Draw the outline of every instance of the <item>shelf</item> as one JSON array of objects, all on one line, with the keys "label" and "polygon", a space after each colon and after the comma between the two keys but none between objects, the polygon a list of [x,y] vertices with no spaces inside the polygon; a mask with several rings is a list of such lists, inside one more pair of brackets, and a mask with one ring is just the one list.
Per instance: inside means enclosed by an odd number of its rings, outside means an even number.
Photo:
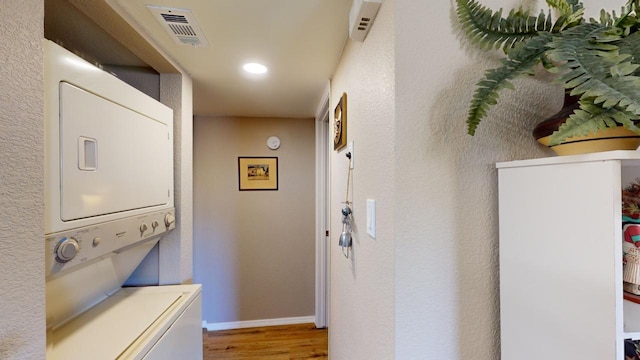
[{"label": "shelf", "polygon": [[591,162],[595,161],[618,160],[623,160],[630,165],[635,166],[640,165],[640,151],[634,150],[618,150],[614,151],[610,151],[586,154],[546,157],[534,159],[520,160],[504,162],[498,162],[495,167],[499,168],[532,167],[530,166],[549,165]]},{"label": "shelf", "polygon": [[624,332],[627,338],[640,339],[640,304],[631,301],[625,300],[623,301],[624,323]]},{"label": "shelf", "polygon": [[625,338],[631,338],[635,340],[640,340],[640,304],[630,301],[624,300],[623,304],[624,320],[624,330]]}]

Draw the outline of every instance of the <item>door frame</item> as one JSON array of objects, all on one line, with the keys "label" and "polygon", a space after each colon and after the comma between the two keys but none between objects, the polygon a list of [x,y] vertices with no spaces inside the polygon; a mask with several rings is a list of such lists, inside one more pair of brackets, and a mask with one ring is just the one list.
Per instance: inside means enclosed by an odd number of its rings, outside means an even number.
[{"label": "door frame", "polygon": [[316,113],[315,126],[316,190],[315,202],[316,210],[316,221],[315,242],[316,246],[315,259],[316,266],[315,273],[315,324],[317,328],[324,328],[329,326],[329,286],[330,278],[329,231],[330,227],[328,214],[329,204],[329,157],[330,153],[329,140],[330,81],[328,81]]}]

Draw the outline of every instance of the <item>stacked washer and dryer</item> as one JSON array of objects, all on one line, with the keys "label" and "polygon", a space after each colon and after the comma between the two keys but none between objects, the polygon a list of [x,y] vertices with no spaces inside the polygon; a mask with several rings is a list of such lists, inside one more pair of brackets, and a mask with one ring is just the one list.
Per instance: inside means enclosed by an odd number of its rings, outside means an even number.
[{"label": "stacked washer and dryer", "polygon": [[180,285],[133,287],[122,286],[162,236],[175,229],[175,216],[173,186],[173,114],[172,110],[50,41],[45,42],[45,185],[46,205],[45,214],[47,360],[98,359],[202,359],[201,285]]}]

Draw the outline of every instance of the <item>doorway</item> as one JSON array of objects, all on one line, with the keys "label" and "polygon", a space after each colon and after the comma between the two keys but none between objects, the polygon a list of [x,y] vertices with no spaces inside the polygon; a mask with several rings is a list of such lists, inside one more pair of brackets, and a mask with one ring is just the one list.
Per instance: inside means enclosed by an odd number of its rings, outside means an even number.
[{"label": "doorway", "polygon": [[328,327],[329,309],[329,244],[330,236],[329,231],[330,227],[329,218],[329,157],[330,153],[329,140],[329,131],[330,85],[328,82],[316,115],[316,264],[315,323],[317,328],[323,328]]}]

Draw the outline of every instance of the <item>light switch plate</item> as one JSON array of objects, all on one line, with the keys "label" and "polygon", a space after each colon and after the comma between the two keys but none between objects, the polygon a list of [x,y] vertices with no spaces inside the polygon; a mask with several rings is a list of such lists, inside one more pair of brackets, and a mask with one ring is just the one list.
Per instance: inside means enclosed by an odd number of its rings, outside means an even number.
[{"label": "light switch plate", "polygon": [[366,216],[366,227],[368,235],[375,239],[376,237],[376,207],[374,199],[367,199],[366,203],[367,207]]}]

